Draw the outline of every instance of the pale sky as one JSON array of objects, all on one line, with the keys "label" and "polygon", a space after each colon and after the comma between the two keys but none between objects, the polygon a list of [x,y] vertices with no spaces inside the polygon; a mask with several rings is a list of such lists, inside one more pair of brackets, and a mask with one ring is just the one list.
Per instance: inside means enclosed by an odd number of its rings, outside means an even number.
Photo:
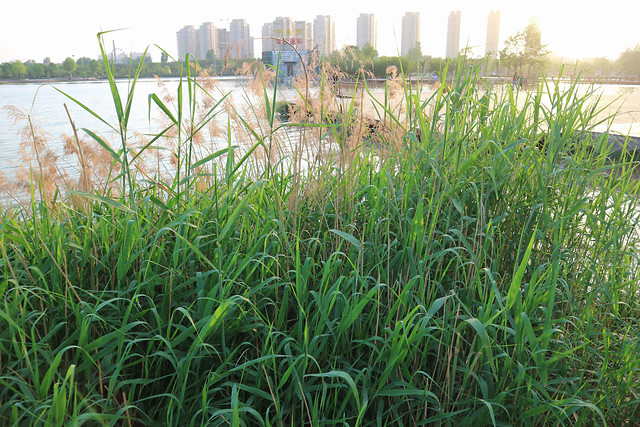
[{"label": "pale sky", "polygon": [[[537,17],[541,25],[543,41],[556,55],[567,58],[606,56],[615,60],[621,52],[640,43],[640,2],[624,0],[598,2],[543,0],[528,2],[500,0],[453,0],[445,2],[408,0],[368,2],[356,2],[345,0],[308,1],[186,0],[182,2],[118,0],[97,3],[77,0],[13,0],[0,7],[0,62],[34,60],[41,63],[47,55],[54,62],[61,62],[68,56],[97,58],[99,51],[96,35],[100,30],[127,29],[107,36],[107,49],[111,51],[113,39],[117,48],[127,52],[141,52],[148,46],[157,44],[174,56],[177,51],[176,32],[185,25],[199,26],[203,22],[210,21],[220,28],[227,28],[231,19],[244,18],[248,20],[252,37],[260,38],[263,23],[273,21],[276,16],[288,16],[295,20],[313,21],[316,15],[331,15],[336,23],[337,47],[355,43],[356,20],[359,13],[374,13],[378,24],[378,51],[380,55],[396,55],[400,48],[401,21],[405,11],[421,12],[421,39],[424,54],[441,57],[445,54],[447,20],[451,10],[462,10],[461,47],[468,45],[477,48],[475,52],[480,55],[484,54],[487,19],[490,10],[501,10],[500,48],[507,37],[523,30],[532,16]],[[153,61],[159,60],[160,54],[157,48],[150,48]],[[256,56],[260,55],[261,45],[258,39],[255,45]]]}]

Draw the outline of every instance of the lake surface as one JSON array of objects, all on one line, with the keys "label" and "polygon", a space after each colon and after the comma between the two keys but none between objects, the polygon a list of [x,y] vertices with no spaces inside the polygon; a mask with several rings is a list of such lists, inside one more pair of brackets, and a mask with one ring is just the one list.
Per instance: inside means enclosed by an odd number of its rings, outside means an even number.
[{"label": "lake surface", "polygon": [[[87,128],[108,138],[114,134],[108,126],[89,113],[60,91],[84,104],[110,124],[117,127],[117,117],[108,81],[75,81],[50,84],[0,84],[0,171],[10,172],[20,160],[19,153],[20,131],[28,122],[13,124],[9,113],[5,107],[12,106],[31,116],[33,122],[47,134],[50,148],[59,154],[63,152],[62,134],[72,135],[73,131],[64,106],[67,106],[81,138],[86,135],[80,129]],[[163,114],[154,104],[150,111],[148,96],[154,93],[161,97],[162,90],[157,79],[140,79],[135,88],[128,128],[129,136],[135,133],[148,133],[159,130],[157,119]],[[219,78],[220,90],[227,92],[241,92],[246,83],[244,77]],[[166,90],[175,94],[179,82],[178,79],[163,80]],[[126,97],[129,82],[119,80],[117,84],[121,97]]]},{"label": "lake surface", "polygon": [[[66,96],[59,92],[56,88],[83,103],[115,127],[117,121],[109,86],[107,81],[76,81],[51,84],[0,84],[0,171],[10,174],[20,161],[19,150],[19,131],[27,123],[13,124],[5,107],[13,106],[30,115],[33,121],[48,135],[49,147],[57,153],[62,153],[63,149],[62,134],[72,135],[72,129],[64,107],[66,104],[78,129],[87,128],[108,137],[111,132],[105,124],[87,112]],[[619,133],[640,136],[640,86],[609,85],[598,88],[598,93],[601,97],[600,104],[604,108],[600,116],[605,117],[617,112],[616,119],[611,128]],[[158,118],[163,114],[154,106],[149,110],[148,95],[154,93],[161,95],[162,89],[156,79],[140,79],[137,84],[129,124],[129,136],[134,132],[147,133],[159,130]],[[223,93],[231,92],[234,102],[246,102],[247,80],[243,77],[217,78],[220,86],[216,91],[220,98]],[[178,85],[178,79],[168,79],[163,82],[169,92],[175,93]],[[118,86],[122,96],[126,96],[128,81],[119,81]],[[288,98],[296,94],[291,90],[284,90],[281,98]],[[425,92],[427,97],[433,89],[427,88]],[[583,91],[589,90],[589,86],[583,85]],[[605,130],[607,125],[600,126],[601,130]]]}]

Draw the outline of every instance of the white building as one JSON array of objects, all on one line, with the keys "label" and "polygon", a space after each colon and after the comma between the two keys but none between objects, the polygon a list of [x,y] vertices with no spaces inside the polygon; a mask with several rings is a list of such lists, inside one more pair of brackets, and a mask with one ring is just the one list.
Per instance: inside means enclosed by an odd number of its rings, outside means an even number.
[{"label": "white building", "polygon": [[273,22],[264,24],[262,28],[263,45],[262,54],[262,59],[264,63],[278,68],[282,76],[295,76],[303,71],[302,63],[308,61],[314,53],[315,44],[314,39],[313,24],[305,21],[294,21],[288,17],[277,17]]},{"label": "white building", "polygon": [[211,50],[213,57],[218,57],[218,53],[217,30],[212,22],[206,22],[201,24],[197,33],[198,45],[198,59],[205,59]]},{"label": "white building", "polygon": [[217,47],[218,57],[223,58],[230,56],[230,52],[229,39],[230,37],[229,30],[222,28],[217,28]]},{"label": "white building", "polygon": [[407,56],[410,50],[415,47],[420,43],[420,37],[421,33],[420,28],[420,12],[406,12],[402,19],[402,27],[401,50],[401,56]]},{"label": "white building", "polygon": [[330,15],[317,15],[313,23],[313,37],[314,47],[317,46],[321,55],[329,54],[336,50],[335,33],[335,23]]},{"label": "white building", "polygon": [[314,44],[313,41],[313,37],[312,24],[304,21],[295,21],[294,31],[295,31],[294,35],[296,48],[299,50],[311,50]]},{"label": "white building", "polygon": [[273,39],[274,35],[274,26],[273,22],[269,22],[262,25],[262,52],[275,50],[275,40]]},{"label": "white building", "polygon": [[262,52],[268,52],[278,50],[288,51],[292,50],[305,51],[310,50],[314,47],[313,32],[313,24],[303,21],[294,21],[288,17],[278,17],[271,23],[264,24],[262,29],[263,45]]},{"label": "white building", "polygon": [[357,19],[357,35],[356,39],[358,48],[363,49],[367,44],[371,45],[375,49],[377,49],[377,24],[373,14],[369,14],[361,13]]},{"label": "white building", "polygon": [[447,32],[446,53],[446,58],[456,58],[459,53],[460,36],[461,20],[461,11],[451,11],[449,15],[448,22]]},{"label": "white building", "polygon": [[191,25],[189,25],[184,27],[177,32],[178,60],[184,60],[185,56],[189,54],[196,57],[198,47],[197,38],[197,30]]},{"label": "white building", "polygon": [[231,21],[229,33],[229,46],[231,58],[254,58],[253,39],[250,35],[250,30],[249,25],[245,19],[235,19]]},{"label": "white building", "polygon": [[295,32],[294,27],[294,22],[288,17],[276,17],[272,25],[273,30],[272,37],[274,37],[275,49],[273,50],[293,50],[291,46],[287,42],[295,45],[295,43],[291,43]]},{"label": "white building", "polygon": [[499,41],[500,23],[501,11],[491,11],[488,17],[486,37],[485,51],[485,55],[489,56],[496,60],[499,49]]}]

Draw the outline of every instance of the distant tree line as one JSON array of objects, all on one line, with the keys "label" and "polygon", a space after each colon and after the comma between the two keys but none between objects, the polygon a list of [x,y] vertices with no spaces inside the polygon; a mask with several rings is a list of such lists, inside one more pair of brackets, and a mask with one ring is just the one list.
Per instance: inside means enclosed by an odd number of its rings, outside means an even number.
[{"label": "distant tree line", "polygon": [[[529,25],[522,31],[506,39],[497,59],[488,55],[484,57],[475,57],[467,50],[460,51],[466,65],[480,65],[485,72],[500,75],[508,75],[514,71],[529,74],[539,74],[545,72],[557,72],[562,66],[561,60],[551,58],[546,45],[541,42],[540,32],[535,25]],[[344,75],[355,77],[359,76],[385,78],[391,66],[404,75],[415,73],[441,73],[448,61],[442,58],[423,55],[419,43],[405,57],[397,56],[378,56],[378,52],[368,44],[362,50],[355,46],[347,46],[325,57],[330,66],[338,70]],[[40,63],[33,60],[8,62],[0,64],[0,79],[6,80],[37,79],[87,79],[104,77],[104,61],[83,57],[76,59],[68,57],[61,63],[57,64],[46,58]],[[602,76],[625,76],[640,79],[640,44],[621,53],[617,60],[602,58],[578,61],[573,65],[576,71]],[[141,77],[176,77],[185,70],[180,62],[171,61],[166,53],[162,53],[160,62],[152,62],[150,57],[145,58],[141,70]],[[260,60],[217,58],[211,52],[205,59],[197,61],[200,68],[212,75],[234,75],[244,62],[259,62]],[[128,63],[110,63],[116,77],[125,78],[134,74],[139,62],[134,59]],[[456,60],[449,63],[449,71],[455,72]]]},{"label": "distant tree line", "polygon": [[[24,62],[18,61],[8,62],[0,64],[0,79],[6,80],[41,79],[97,79],[105,77],[104,61],[83,57],[76,59],[68,57],[61,63],[54,63],[47,57],[41,63],[31,60]],[[176,77],[180,75],[182,66],[180,62],[170,61],[167,55],[163,54],[160,62],[152,62],[148,56],[143,62],[140,77]],[[211,58],[198,61],[198,65],[209,73],[219,75],[232,75],[247,60],[231,59],[220,59],[209,57]],[[135,59],[126,63],[110,63],[109,66],[114,70],[114,74],[118,79],[133,76],[140,61]]]},{"label": "distant tree line", "polygon": [[407,75],[417,72],[426,73],[439,72],[443,69],[446,62],[444,59],[440,58],[422,55],[420,46],[419,45],[412,49],[407,56],[379,56],[376,50],[368,44],[361,49],[356,46],[346,46],[340,50],[334,52],[327,57],[330,65],[344,74],[352,77],[363,76],[368,77],[385,78],[389,73],[389,67],[395,67],[396,73]]}]

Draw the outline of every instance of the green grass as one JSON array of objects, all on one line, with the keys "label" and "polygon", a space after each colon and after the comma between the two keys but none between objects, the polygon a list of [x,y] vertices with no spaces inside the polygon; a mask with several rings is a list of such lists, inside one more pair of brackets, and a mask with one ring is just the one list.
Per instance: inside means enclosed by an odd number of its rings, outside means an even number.
[{"label": "green grass", "polygon": [[[206,114],[197,115],[197,97],[207,97],[203,81],[186,69],[175,97],[184,100],[176,112],[157,95],[149,100],[167,114],[169,125],[146,149],[171,138],[176,171],[172,179],[140,175],[133,166],[142,154],[131,149],[126,120],[131,92],[122,97],[112,83],[121,143],[116,149],[94,134],[116,165],[108,189],[37,198],[38,182],[30,206],[3,211],[0,226],[0,418],[2,424],[101,425],[621,425],[639,418],[638,279],[638,184],[632,175],[635,164],[623,157],[612,163],[607,156],[606,137],[576,136],[594,126],[593,96],[579,95],[575,84],[562,93],[548,80],[529,93],[483,87],[478,73],[458,65],[455,83],[443,85],[427,100],[404,84],[403,107],[392,106],[390,93],[374,108],[384,126],[362,137],[361,110],[352,101],[338,114],[329,114],[331,99],[318,104],[302,99],[316,119],[299,123],[279,123],[275,111],[277,89],[268,88],[238,119],[249,139],[240,140],[228,115],[227,148],[214,147],[208,154],[195,157],[197,129],[204,129],[222,107],[216,94]],[[324,151],[321,159],[303,157],[305,143]],[[267,153],[264,161],[253,157],[262,150]],[[292,137],[292,149],[282,146]]]}]

